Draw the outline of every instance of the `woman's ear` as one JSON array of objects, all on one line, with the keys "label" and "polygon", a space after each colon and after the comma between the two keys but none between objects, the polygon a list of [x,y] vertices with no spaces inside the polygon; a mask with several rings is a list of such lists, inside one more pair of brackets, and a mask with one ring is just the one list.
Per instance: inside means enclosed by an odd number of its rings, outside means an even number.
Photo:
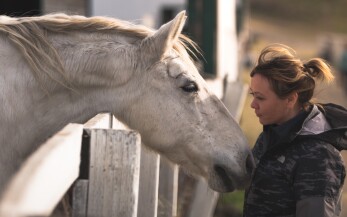
[{"label": "woman's ear", "polygon": [[294,92],[290,94],[287,99],[288,106],[291,108],[294,108],[298,100],[298,93],[296,92]]}]

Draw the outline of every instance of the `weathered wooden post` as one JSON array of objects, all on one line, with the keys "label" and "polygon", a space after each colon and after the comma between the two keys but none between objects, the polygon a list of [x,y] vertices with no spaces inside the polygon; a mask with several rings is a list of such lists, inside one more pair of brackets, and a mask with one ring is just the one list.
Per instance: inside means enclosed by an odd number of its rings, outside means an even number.
[{"label": "weathered wooden post", "polygon": [[90,131],[90,161],[87,215],[89,217],[116,217],[120,216],[125,217],[137,217],[138,194],[140,165],[140,138],[139,134],[133,131],[110,130],[104,129],[94,129]]},{"label": "weathered wooden post", "polygon": [[160,164],[159,188],[159,193],[158,197],[159,201],[158,208],[158,216],[161,217],[176,217],[177,215],[177,207],[178,185],[178,172],[179,170],[178,165],[172,163],[162,158]]},{"label": "weathered wooden post", "polygon": [[[158,197],[159,172],[160,155],[146,148],[145,148],[143,144],[141,149],[140,170],[139,194],[138,203],[138,212],[137,217],[157,217]],[[112,129],[130,130],[127,126],[113,117],[112,120]]]},{"label": "weathered wooden post", "polygon": [[160,156],[156,153],[143,147],[141,149],[141,158],[140,175],[139,192],[138,217],[157,217],[158,197],[159,173],[159,168]]}]

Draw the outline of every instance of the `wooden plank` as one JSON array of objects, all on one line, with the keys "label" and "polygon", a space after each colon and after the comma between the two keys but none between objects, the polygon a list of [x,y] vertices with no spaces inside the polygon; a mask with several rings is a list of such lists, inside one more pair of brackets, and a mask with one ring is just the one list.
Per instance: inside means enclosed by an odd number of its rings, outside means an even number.
[{"label": "wooden plank", "polygon": [[[138,217],[157,217],[158,196],[159,176],[159,168],[160,156],[156,153],[152,151],[147,148],[141,148],[140,173],[139,191],[138,206]],[[125,129],[129,130],[129,127],[120,121],[113,117],[112,122],[112,129]],[[141,147],[144,147],[143,143]]]},{"label": "wooden plank", "polygon": [[237,122],[239,122],[241,117],[247,94],[249,88],[248,85],[241,82],[233,82],[227,84],[226,91],[223,100],[223,102],[228,110],[229,110],[231,114]]},{"label": "wooden plank", "polygon": [[73,189],[72,204],[72,217],[86,217],[87,215],[87,209],[88,189],[89,181],[87,180],[77,180],[74,185]]},{"label": "wooden plank", "polygon": [[177,206],[178,184],[178,166],[170,162],[163,158],[161,158],[160,164],[159,187],[158,216],[163,217],[173,217],[177,216]]},{"label": "wooden plank", "polygon": [[112,124],[112,118],[113,116],[109,113],[102,113],[95,116],[88,121],[84,124],[84,128],[86,129],[83,133],[82,144],[81,153],[81,157],[80,172],[79,179],[88,179],[89,177],[89,168],[90,162],[89,164],[90,156],[90,134],[87,133],[86,130],[91,129],[107,129],[111,128]]},{"label": "wooden plank", "polygon": [[78,124],[69,124],[45,143],[27,159],[19,171],[14,177],[5,191],[0,203],[0,216],[49,216],[62,197],[77,177],[79,172],[81,141],[83,125]]},{"label": "wooden plank", "polygon": [[146,148],[141,148],[141,155],[140,178],[139,190],[138,213],[137,217],[157,217],[158,196],[159,174],[159,160],[160,158],[158,154]]},{"label": "wooden plank", "polygon": [[210,189],[205,181],[201,179],[199,179],[196,184],[195,191],[190,209],[187,216],[192,217],[212,217],[214,214],[215,207],[218,200],[219,194],[216,192]]},{"label": "wooden plank", "polygon": [[89,176],[90,144],[90,135],[87,131],[90,129],[94,129],[98,128],[103,129],[109,129],[112,125],[112,118],[111,114],[107,113],[102,113],[95,116],[85,123],[84,126],[87,130],[84,130],[82,139],[81,158],[80,171],[79,178],[76,182],[73,187],[72,198],[72,217],[86,217],[87,213],[88,189],[89,182],[88,181]]},{"label": "wooden plank", "polygon": [[117,119],[113,116],[112,116],[111,120],[112,124],[111,122],[112,127],[110,128],[114,129],[125,130],[130,130],[130,128],[122,122]]},{"label": "wooden plank", "polygon": [[109,113],[102,113],[97,115],[84,124],[84,128],[94,129],[99,128],[103,129],[107,129],[111,128],[112,120],[112,115]]},{"label": "wooden plank", "polygon": [[137,213],[139,180],[140,160],[140,138],[139,134],[133,131],[110,130],[102,129],[91,130],[91,143],[89,180],[88,199],[87,216],[92,217],[96,216],[101,217],[116,217],[120,216],[125,217],[136,217]]}]

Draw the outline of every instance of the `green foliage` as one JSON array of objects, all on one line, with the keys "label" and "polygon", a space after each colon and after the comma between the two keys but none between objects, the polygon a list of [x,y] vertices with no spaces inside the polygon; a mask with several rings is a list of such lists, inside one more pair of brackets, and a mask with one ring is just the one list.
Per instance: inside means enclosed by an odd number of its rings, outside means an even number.
[{"label": "green foliage", "polygon": [[220,196],[219,203],[221,203],[221,205],[228,205],[232,204],[232,205],[235,209],[241,213],[242,213],[243,209],[244,195],[244,191],[235,191],[235,192],[224,194]]}]

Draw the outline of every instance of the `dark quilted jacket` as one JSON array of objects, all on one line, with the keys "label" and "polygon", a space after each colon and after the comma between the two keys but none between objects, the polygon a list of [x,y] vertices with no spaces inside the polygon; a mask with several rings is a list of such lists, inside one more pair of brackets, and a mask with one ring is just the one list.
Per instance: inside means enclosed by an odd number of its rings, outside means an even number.
[{"label": "dark quilted jacket", "polygon": [[341,194],[345,176],[345,169],[343,161],[339,151],[343,149],[347,149],[347,110],[342,107],[332,104],[322,105],[323,109],[317,106],[313,106],[310,112],[303,112],[291,120],[280,126],[264,126],[263,132],[259,137],[253,149],[253,152],[257,167],[254,171],[250,187],[246,191],[244,209],[244,217],[287,217],[291,216],[302,217],[308,217],[339,216]]}]

